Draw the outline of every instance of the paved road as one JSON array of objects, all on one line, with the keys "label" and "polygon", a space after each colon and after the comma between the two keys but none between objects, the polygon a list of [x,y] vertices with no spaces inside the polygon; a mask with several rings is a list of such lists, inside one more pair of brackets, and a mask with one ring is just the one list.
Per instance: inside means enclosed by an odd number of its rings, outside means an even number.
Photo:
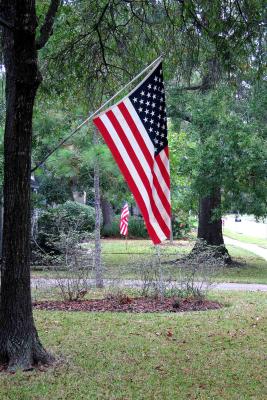
[{"label": "paved road", "polygon": [[265,249],[261,247],[254,244],[251,244],[238,241],[224,236],[224,239],[226,246],[227,244],[242,248],[251,252],[261,257],[267,261],[267,249]]},{"label": "paved road", "polygon": [[[254,291],[267,292],[267,284],[256,284],[234,283],[228,283],[217,283],[212,285],[211,290],[221,290],[242,291]],[[104,286],[109,287],[107,286],[126,287],[132,287],[137,288],[142,286],[142,280],[104,280]],[[37,289],[43,288],[56,287],[59,283],[57,279],[36,278],[32,278],[31,283],[33,288]],[[94,286],[94,280],[88,278],[88,285]],[[175,286],[177,282],[168,283],[171,287]],[[61,283],[64,284],[64,279],[61,279]]]},{"label": "paved road", "polygon": [[252,237],[258,238],[267,239],[267,219],[263,222],[256,222],[255,218],[253,216],[243,215],[241,217],[241,222],[235,222],[235,215],[228,215],[223,218],[224,220],[224,226],[225,228],[230,230],[230,231],[246,235]]}]

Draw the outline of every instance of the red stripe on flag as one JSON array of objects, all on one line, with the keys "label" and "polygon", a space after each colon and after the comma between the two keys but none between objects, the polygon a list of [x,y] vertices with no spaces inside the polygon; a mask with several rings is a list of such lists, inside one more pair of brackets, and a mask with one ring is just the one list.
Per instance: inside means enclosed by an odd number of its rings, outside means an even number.
[{"label": "red stripe on flag", "polygon": [[169,216],[170,216],[171,212],[171,207],[170,203],[162,189],[162,188],[159,183],[157,176],[156,177],[154,170],[153,173],[153,181],[155,189],[156,189],[159,196],[165,209]]},{"label": "red stripe on flag", "polygon": [[106,114],[112,124],[123,144],[125,148],[141,179],[147,191],[151,205],[152,212],[156,218],[161,229],[166,236],[170,235],[169,234],[169,226],[166,225],[166,223],[162,217],[153,197],[152,190],[149,180],[144,170],[129,141],[117,119],[111,110],[106,113]]},{"label": "red stripe on flag", "polygon": [[157,235],[149,220],[149,215],[146,206],[142,197],[123,159],[115,144],[114,143],[112,138],[101,119],[98,117],[93,120],[93,121],[101,133],[103,137],[110,149],[113,155],[116,160],[121,171],[133,194],[145,220],[148,232],[155,245],[161,242],[160,238]]},{"label": "red stripe on flag", "polygon": [[[170,173],[169,169],[166,169],[165,167],[167,174],[167,185],[169,189],[170,187]],[[169,150],[168,146],[166,146],[163,151],[164,151],[167,159],[168,159],[168,164],[169,162]]]},{"label": "red stripe on flag", "polygon": [[138,143],[140,148],[141,148],[146,159],[151,168],[153,168],[153,158],[149,150],[148,149],[146,144],[136,125],[127,108],[123,102],[117,105],[129,126],[135,138]]},{"label": "red stripe on flag", "polygon": [[[171,208],[169,201],[163,191],[159,183],[158,179],[153,170],[153,166],[154,162],[152,155],[148,149],[146,144],[134,121],[125,104],[123,102],[117,105],[129,126],[139,146],[143,153],[145,158],[150,166],[153,174],[153,181],[158,194],[169,216]],[[164,178],[165,182],[167,180]],[[170,187],[169,185],[166,186]],[[165,174],[165,169],[164,172]]]},{"label": "red stripe on flag", "polygon": [[160,152],[156,157],[155,155],[155,160],[158,166],[162,176],[168,188],[170,188],[170,176],[160,156]]}]

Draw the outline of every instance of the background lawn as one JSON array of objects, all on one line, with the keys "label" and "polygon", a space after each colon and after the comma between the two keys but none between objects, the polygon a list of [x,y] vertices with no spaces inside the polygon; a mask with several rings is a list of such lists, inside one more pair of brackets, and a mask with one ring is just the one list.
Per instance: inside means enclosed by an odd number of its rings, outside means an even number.
[{"label": "background lawn", "polygon": [[233,267],[228,267],[224,268],[221,272],[216,275],[215,280],[219,282],[229,282],[252,283],[256,283],[267,284],[267,261],[260,257],[250,252],[240,248],[230,245],[226,245],[227,248],[234,261],[238,264]]},{"label": "background lawn", "polygon": [[[102,240],[102,249],[104,265],[104,274],[106,279],[140,279],[143,265],[151,260],[156,251],[150,240],[129,240],[126,247],[126,240]],[[217,281],[251,283],[267,283],[267,262],[261,258],[250,252],[231,245],[226,245],[234,261],[237,261],[237,266],[224,268],[212,278]],[[187,255],[194,245],[194,241],[175,241],[171,246],[168,242],[161,246],[161,250],[162,260],[166,262],[175,260],[183,255]],[[167,278],[171,277],[176,280],[180,275],[180,269],[173,263],[163,265],[164,273]],[[32,277],[55,277],[55,272],[45,270],[33,270]],[[86,244],[87,248],[93,247],[93,244]],[[60,271],[59,275],[64,276],[64,271]]]},{"label": "background lawn", "polygon": [[12,375],[0,374],[0,399],[5,400],[51,400],[105,399],[109,400],[200,399],[246,400],[266,398],[267,388],[266,382],[267,314],[267,293],[237,293],[215,293],[211,296],[229,305],[221,310],[180,314],[147,314],[35,312],[35,317],[42,342],[62,360],[61,364],[44,372],[37,371]]},{"label": "background lawn", "polygon": [[223,234],[224,232],[224,235],[230,238],[246,243],[255,244],[259,246],[267,249],[267,239],[259,238],[254,237],[246,235],[245,234],[231,231],[228,229],[224,229]]}]

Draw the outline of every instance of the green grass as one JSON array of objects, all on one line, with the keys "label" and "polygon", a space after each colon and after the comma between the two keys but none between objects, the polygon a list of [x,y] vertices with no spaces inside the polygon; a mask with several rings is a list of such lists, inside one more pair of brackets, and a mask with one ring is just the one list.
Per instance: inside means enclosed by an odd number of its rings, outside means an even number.
[{"label": "green grass", "polygon": [[[229,306],[220,310],[179,314],[68,313],[58,312],[36,312],[35,316],[42,343],[63,360],[62,364],[45,372],[18,373],[14,375],[0,375],[0,400],[116,400],[185,400],[190,399],[211,400],[264,400],[267,391],[266,380],[267,315],[266,311],[267,293],[227,293],[212,295]],[[172,337],[167,336],[168,331],[173,333]]]},{"label": "green grass", "polygon": [[[141,266],[150,259],[153,254],[155,254],[155,250],[150,241],[146,240],[136,240],[128,241],[127,248],[124,240],[102,240],[102,246],[105,272],[104,273],[106,278],[140,279],[140,272],[138,272]],[[238,266],[226,268],[215,278],[219,281],[249,283],[267,283],[267,261],[266,261],[250,252],[234,246],[226,246],[234,260],[238,262]],[[193,242],[187,241],[175,241],[173,245],[165,244],[161,250],[163,260],[175,260],[177,256],[188,253],[193,246]],[[174,277],[174,279],[178,277],[180,273],[176,266],[173,263],[171,266],[167,265],[164,266],[165,275]],[[40,276],[49,278],[55,276],[54,271],[33,271],[32,275],[36,277]],[[63,278],[65,274],[63,270],[60,274]]]},{"label": "green grass", "polygon": [[[140,258],[140,259],[157,254],[155,247],[150,240],[127,240],[127,244],[125,240],[103,240],[102,243],[103,258],[106,265],[115,267],[117,265],[127,265],[131,263],[131,261]],[[174,241],[173,245],[168,242],[160,246],[160,252],[162,257],[166,257],[175,258],[179,254],[185,254],[193,247],[193,243],[189,241]]]},{"label": "green grass", "polygon": [[217,282],[231,282],[250,283],[254,283],[267,284],[267,261],[256,255],[248,251],[231,245],[227,245],[227,248],[233,259],[238,264],[233,267],[227,267],[220,273],[216,277]]},{"label": "green grass", "polygon": [[227,229],[224,229],[224,235],[230,238],[237,240],[241,242],[252,244],[255,244],[263,248],[266,248],[267,250],[267,239],[259,238],[254,237],[245,235],[241,233],[233,232]]}]

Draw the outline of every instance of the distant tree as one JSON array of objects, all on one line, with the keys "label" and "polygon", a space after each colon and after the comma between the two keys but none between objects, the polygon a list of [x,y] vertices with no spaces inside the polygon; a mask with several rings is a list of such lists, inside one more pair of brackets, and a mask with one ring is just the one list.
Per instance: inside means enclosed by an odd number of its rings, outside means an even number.
[{"label": "distant tree", "polygon": [[[248,131],[248,127],[242,117],[242,113],[237,113],[238,103],[233,101],[242,88],[242,80],[259,80],[262,75],[262,47],[261,43],[263,32],[263,1],[255,0],[252,4],[244,1],[234,2],[216,0],[212,2],[188,0],[190,1],[178,1],[180,18],[170,15],[178,23],[181,19],[184,23],[179,31],[173,33],[174,41],[182,49],[182,55],[177,55],[177,73],[170,86],[172,88],[170,113],[174,120],[183,122],[183,131],[191,133],[189,142],[194,141],[196,145],[189,152],[196,155],[195,163],[190,164],[192,169],[191,174],[194,194],[198,196],[199,202],[198,213],[199,217],[198,238],[203,239],[210,245],[221,245],[222,252],[226,253],[223,240],[221,219],[222,211],[222,196],[225,197],[225,180],[232,182],[230,175],[230,164],[225,161],[239,150],[238,133],[243,129],[244,133]],[[244,193],[242,186],[237,183],[232,187],[237,201],[237,192]],[[232,133],[232,147],[227,147],[227,130]],[[240,169],[237,164],[236,175]],[[231,94],[226,88],[231,87]],[[188,165],[185,159],[184,164]]]}]

